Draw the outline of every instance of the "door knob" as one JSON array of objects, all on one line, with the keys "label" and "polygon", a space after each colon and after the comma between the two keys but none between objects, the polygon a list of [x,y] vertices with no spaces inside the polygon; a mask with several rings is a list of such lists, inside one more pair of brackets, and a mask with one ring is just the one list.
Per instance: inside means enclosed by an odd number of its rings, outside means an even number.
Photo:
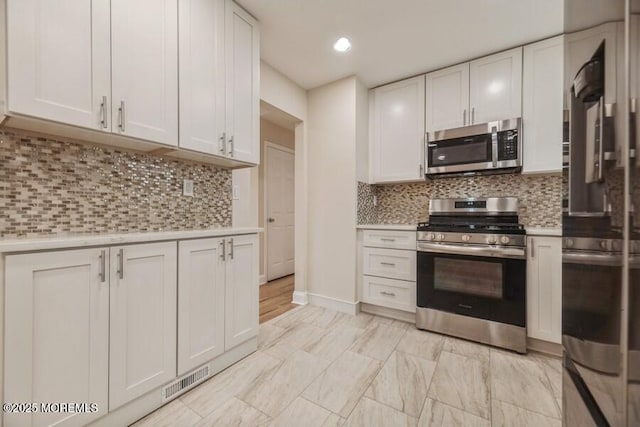
[{"label": "door knob", "polygon": [[273,218],[268,218],[268,222],[271,223],[275,222],[275,219]]}]

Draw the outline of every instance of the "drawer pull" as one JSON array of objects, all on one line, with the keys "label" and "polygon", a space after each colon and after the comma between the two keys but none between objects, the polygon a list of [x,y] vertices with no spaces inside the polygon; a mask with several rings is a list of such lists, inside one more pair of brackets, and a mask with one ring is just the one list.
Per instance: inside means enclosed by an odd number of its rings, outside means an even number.
[{"label": "drawer pull", "polygon": [[381,265],[389,266],[391,267],[395,267],[396,264],[394,263],[384,262],[380,262]]},{"label": "drawer pull", "polygon": [[395,242],[395,239],[391,238],[382,238],[379,240],[383,241],[388,242]]},{"label": "drawer pull", "polygon": [[395,297],[396,295],[396,294],[392,292],[382,291],[381,290],[380,294],[387,296]]}]

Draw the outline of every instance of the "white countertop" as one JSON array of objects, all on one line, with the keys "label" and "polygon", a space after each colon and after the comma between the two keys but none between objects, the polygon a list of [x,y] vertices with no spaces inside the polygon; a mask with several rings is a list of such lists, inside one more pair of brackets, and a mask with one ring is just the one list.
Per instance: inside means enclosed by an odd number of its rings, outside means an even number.
[{"label": "white countertop", "polygon": [[195,230],[151,232],[126,233],[116,234],[62,234],[40,237],[31,237],[7,239],[0,239],[0,253],[5,253],[31,251],[96,246],[102,246],[144,242],[175,240],[227,236],[232,235],[253,234],[261,232],[263,228],[240,227],[236,228],[228,227],[226,228],[215,228]]},{"label": "white countertop", "polygon": [[409,231],[416,231],[418,225],[404,224],[367,224],[365,225],[357,225],[357,229],[381,230],[388,230]]},{"label": "white countertop", "polygon": [[532,236],[553,236],[562,237],[562,228],[560,227],[549,228],[541,227],[525,227],[527,235]]}]

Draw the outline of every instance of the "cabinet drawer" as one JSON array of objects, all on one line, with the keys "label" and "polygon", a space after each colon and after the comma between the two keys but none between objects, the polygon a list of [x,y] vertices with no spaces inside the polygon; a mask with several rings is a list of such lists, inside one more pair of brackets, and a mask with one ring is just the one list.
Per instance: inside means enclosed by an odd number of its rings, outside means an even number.
[{"label": "cabinet drawer", "polygon": [[412,282],[369,276],[363,276],[362,302],[415,313],[416,311],[416,283]]},{"label": "cabinet drawer", "polygon": [[416,281],[416,251],[375,248],[369,248],[365,247],[363,251],[364,260],[363,267],[363,273],[367,275],[410,281]]},{"label": "cabinet drawer", "polygon": [[365,247],[375,247],[399,249],[416,250],[416,232],[414,231],[377,230],[365,230],[363,234],[363,243]]}]

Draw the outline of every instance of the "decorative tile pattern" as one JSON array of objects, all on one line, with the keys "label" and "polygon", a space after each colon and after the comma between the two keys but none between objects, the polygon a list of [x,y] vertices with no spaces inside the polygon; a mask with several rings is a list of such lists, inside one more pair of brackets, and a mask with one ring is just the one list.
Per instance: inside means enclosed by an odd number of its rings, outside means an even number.
[{"label": "decorative tile pattern", "polygon": [[358,182],[357,197],[357,218],[358,224],[374,224],[377,222],[376,215],[376,208],[374,204],[375,186],[362,182]]},{"label": "decorative tile pattern", "polygon": [[[470,177],[445,178],[415,183],[383,185],[370,185],[358,183],[358,219],[360,224],[375,223],[404,224],[414,224],[428,220],[428,200],[434,198],[475,197],[496,197],[513,196],[519,198],[519,212],[520,222],[529,227],[557,227],[561,226],[562,204],[562,175],[530,175],[507,174],[503,175],[485,175]],[[372,212],[373,195],[377,197],[377,203]]]},{"label": "decorative tile pattern", "polygon": [[[159,231],[199,229],[231,225],[231,172],[214,166],[175,160],[118,149],[80,144],[63,140],[38,137],[3,129],[0,133],[0,213],[0,237],[14,237],[64,233],[94,233]],[[182,179],[193,179],[195,197],[182,197]]]}]

